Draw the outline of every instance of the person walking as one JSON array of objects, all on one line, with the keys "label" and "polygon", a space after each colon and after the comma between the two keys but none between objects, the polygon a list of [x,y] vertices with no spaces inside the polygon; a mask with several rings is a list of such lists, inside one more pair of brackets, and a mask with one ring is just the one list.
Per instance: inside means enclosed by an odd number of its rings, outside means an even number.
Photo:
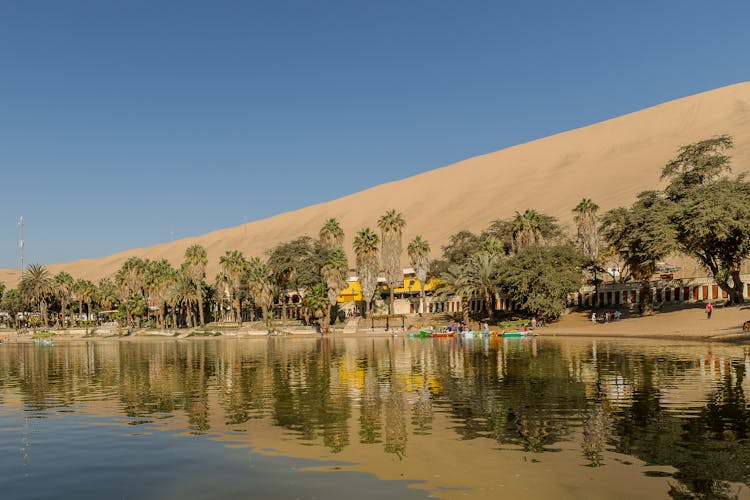
[{"label": "person walking", "polygon": [[591,319],[592,323],[595,324],[596,324],[597,320],[597,317],[595,312],[592,312]]},{"label": "person walking", "polygon": [[713,307],[712,303],[709,302],[706,307],[706,309],[707,319],[710,320],[712,315]]}]

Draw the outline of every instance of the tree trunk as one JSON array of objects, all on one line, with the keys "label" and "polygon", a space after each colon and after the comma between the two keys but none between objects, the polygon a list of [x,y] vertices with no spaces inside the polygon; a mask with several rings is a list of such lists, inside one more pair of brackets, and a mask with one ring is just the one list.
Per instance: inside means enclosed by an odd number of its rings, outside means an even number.
[{"label": "tree trunk", "polygon": [[40,302],[40,313],[41,317],[42,325],[45,329],[48,327],[47,314],[47,308],[46,301],[42,300]]},{"label": "tree trunk", "polygon": [[201,283],[197,283],[196,286],[197,300],[199,315],[200,326],[205,325],[204,316],[203,304],[202,289]]},{"label": "tree trunk", "polygon": [[419,312],[420,314],[424,314],[425,310],[425,293],[424,284],[420,279],[420,297]]},{"label": "tree trunk", "polygon": [[66,314],[67,302],[65,301],[61,301],[62,317],[62,328],[66,330]]},{"label": "tree trunk", "polygon": [[744,303],[744,285],[742,281],[740,276],[740,272],[739,268],[731,270],[731,274],[733,285],[732,292],[729,294],[731,303],[732,305]]},{"label": "tree trunk", "polygon": [[76,320],[76,325],[78,325],[80,321],[81,317],[81,316],[83,313],[83,302],[84,301],[80,300],[78,302],[79,307],[78,308],[78,312]]},{"label": "tree trunk", "polygon": [[461,303],[460,301],[462,316],[462,320],[464,324],[465,324],[467,328],[470,321],[469,312],[469,302],[467,298],[461,297]]},{"label": "tree trunk", "polygon": [[641,306],[642,310],[642,314],[647,315],[653,314],[653,295],[651,290],[650,281],[648,277],[641,282],[640,301]]},{"label": "tree trunk", "polygon": [[390,298],[389,309],[389,315],[393,315],[394,297],[394,293],[392,284],[389,284],[389,294]]},{"label": "tree trunk", "polygon": [[487,309],[489,317],[489,323],[492,324],[494,323],[494,303],[492,295],[488,292],[486,292],[485,295],[485,302]]},{"label": "tree trunk", "polygon": [[237,319],[240,327],[242,327],[243,322],[241,305],[241,301],[237,300],[236,304],[237,310]]}]

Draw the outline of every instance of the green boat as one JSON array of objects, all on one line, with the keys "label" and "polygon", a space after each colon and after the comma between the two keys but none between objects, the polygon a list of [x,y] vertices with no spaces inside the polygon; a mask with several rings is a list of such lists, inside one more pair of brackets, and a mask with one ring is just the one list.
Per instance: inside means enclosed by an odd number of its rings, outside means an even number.
[{"label": "green boat", "polygon": [[532,332],[528,331],[514,331],[510,332],[503,332],[502,335],[504,337],[521,337],[529,335]]}]

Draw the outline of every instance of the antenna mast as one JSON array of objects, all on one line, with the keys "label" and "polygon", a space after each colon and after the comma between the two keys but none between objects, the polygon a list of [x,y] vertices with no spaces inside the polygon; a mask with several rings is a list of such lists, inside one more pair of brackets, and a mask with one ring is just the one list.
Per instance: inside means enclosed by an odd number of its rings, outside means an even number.
[{"label": "antenna mast", "polygon": [[18,243],[19,251],[20,269],[23,273],[24,267],[24,225],[23,216],[21,216],[18,223],[19,227],[19,239]]}]

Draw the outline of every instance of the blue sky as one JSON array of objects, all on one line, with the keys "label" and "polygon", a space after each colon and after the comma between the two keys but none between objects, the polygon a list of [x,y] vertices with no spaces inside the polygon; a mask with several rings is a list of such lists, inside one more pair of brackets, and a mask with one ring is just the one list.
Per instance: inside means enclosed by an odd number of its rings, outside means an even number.
[{"label": "blue sky", "polygon": [[53,263],[99,256],[228,227],[334,198],[461,160],[720,86],[750,80],[750,1],[637,1],[392,1],[59,1],[3,0],[0,4],[0,167],[3,189],[0,198],[0,267],[18,267],[18,216],[26,220],[26,262]]}]

